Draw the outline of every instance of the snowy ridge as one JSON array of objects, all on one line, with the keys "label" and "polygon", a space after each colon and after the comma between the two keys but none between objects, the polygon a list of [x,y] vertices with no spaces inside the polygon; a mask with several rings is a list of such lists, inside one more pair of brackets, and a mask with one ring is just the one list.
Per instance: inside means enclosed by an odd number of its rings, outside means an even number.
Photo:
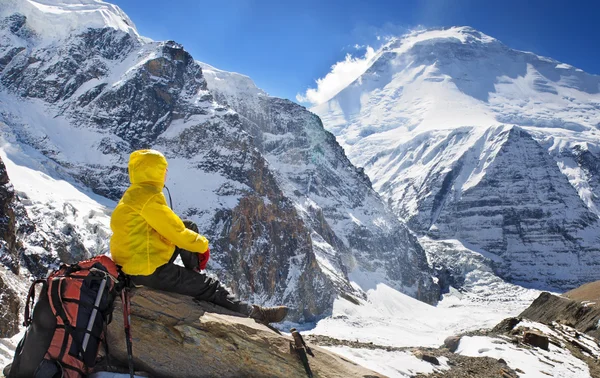
[{"label": "snowy ridge", "polygon": [[365,169],[377,191],[394,206],[395,211],[417,233],[439,239],[457,240],[485,256],[494,255],[493,268],[504,278],[541,288],[561,289],[599,278],[594,267],[600,252],[597,247],[599,231],[597,199],[600,195],[598,181],[600,106],[600,77],[548,58],[510,49],[497,40],[467,26],[415,32],[391,41],[380,50],[365,73],[330,100],[311,109],[323,119],[324,126],[335,134],[353,163]]},{"label": "snowy ridge", "polygon": [[41,40],[49,42],[53,40],[64,38],[72,34],[80,33],[89,28],[102,28],[107,27],[140,37],[134,24],[129,18],[118,6],[99,0],[4,0],[0,6],[0,19],[15,13],[19,13],[27,17],[29,26]]}]

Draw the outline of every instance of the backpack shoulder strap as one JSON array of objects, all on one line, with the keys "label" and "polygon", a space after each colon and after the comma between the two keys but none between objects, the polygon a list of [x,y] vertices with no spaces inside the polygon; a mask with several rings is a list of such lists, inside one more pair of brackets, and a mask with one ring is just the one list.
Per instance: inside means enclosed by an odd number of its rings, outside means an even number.
[{"label": "backpack shoulder strap", "polygon": [[33,311],[33,308],[35,300],[35,289],[38,284],[47,282],[45,279],[37,279],[31,285],[27,296],[24,315],[24,321],[23,326],[27,327],[31,324],[32,320],[31,315]]}]

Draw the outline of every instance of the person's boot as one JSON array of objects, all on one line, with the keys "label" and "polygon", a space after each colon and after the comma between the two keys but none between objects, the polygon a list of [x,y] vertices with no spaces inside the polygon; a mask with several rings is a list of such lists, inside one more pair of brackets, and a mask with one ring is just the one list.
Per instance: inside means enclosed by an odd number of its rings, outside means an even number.
[{"label": "person's boot", "polygon": [[276,323],[280,322],[285,319],[289,310],[286,306],[269,307],[265,307],[254,305],[252,305],[252,310],[249,317],[254,319],[258,322],[267,325],[270,323]]}]

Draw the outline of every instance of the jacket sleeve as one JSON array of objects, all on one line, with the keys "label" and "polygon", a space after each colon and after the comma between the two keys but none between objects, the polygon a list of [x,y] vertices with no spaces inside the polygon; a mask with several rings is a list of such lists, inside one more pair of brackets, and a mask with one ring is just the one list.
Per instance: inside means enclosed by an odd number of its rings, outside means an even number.
[{"label": "jacket sleeve", "polygon": [[156,193],[145,205],[142,209],[141,214],[148,224],[162,236],[175,245],[190,252],[204,253],[208,248],[208,240],[203,236],[193,231],[186,228],[183,222],[167,205],[164,195],[161,193]]}]

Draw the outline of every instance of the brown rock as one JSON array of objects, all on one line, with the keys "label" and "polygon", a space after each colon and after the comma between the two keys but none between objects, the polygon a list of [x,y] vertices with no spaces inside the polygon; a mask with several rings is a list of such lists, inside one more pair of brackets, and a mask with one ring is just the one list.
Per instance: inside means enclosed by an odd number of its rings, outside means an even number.
[{"label": "brown rock", "polygon": [[523,342],[530,345],[546,350],[548,350],[549,345],[549,341],[548,337],[540,333],[531,331],[527,331],[526,333],[525,331],[523,338]]},{"label": "brown rock", "polygon": [[509,369],[501,369],[500,372],[500,376],[503,378],[517,378],[520,376],[517,374],[513,371]]},{"label": "brown rock", "polygon": [[[131,298],[131,317],[134,361],[136,370],[148,372],[151,376],[172,377],[240,377],[244,376],[269,377],[307,377],[304,368],[296,356],[290,353],[289,342],[293,339],[278,334],[265,326],[245,317],[239,317],[228,311],[204,302],[197,303],[188,297],[145,289],[136,289]],[[378,374],[326,350],[310,345],[316,357],[309,357],[310,366],[316,377],[382,377]],[[108,331],[111,359],[123,366],[127,366],[127,358],[120,301],[116,301],[113,319]]]},{"label": "brown rock", "polygon": [[459,336],[449,336],[451,337],[447,337],[444,341],[444,346],[450,350],[451,352],[455,352],[458,348],[460,341],[461,337]]},{"label": "brown rock", "polygon": [[437,366],[440,365],[439,361],[435,356],[428,354],[420,354],[422,355],[418,355],[417,357],[424,361],[432,364]]},{"label": "brown rock", "polygon": [[492,329],[492,332],[503,333],[508,333],[514,329],[516,325],[520,323],[522,319],[518,318],[508,318],[503,320],[497,325]]}]

